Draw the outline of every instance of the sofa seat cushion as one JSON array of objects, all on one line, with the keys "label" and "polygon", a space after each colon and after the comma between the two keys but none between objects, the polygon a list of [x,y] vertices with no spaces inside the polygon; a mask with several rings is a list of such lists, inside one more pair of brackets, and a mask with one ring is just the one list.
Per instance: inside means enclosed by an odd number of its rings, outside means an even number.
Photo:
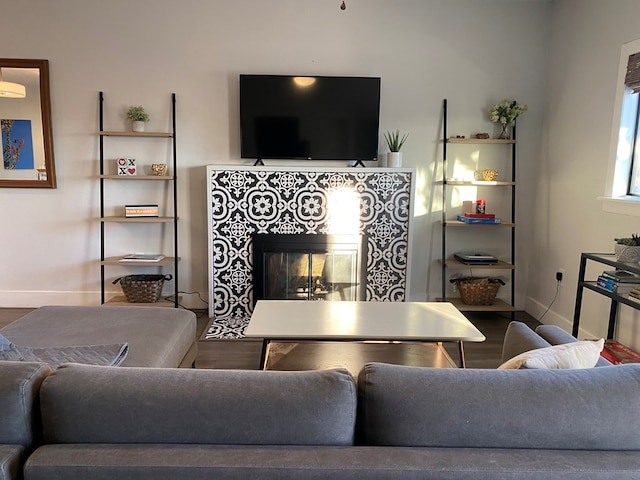
[{"label": "sofa seat cushion", "polygon": [[45,443],[147,443],[348,445],[353,443],[357,397],[355,379],[345,370],[285,372],[268,371],[120,368],[68,364],[62,366],[43,383],[40,394]]},{"label": "sofa seat cushion", "polygon": [[0,330],[2,334],[18,346],[31,347],[53,347],[112,344],[129,344],[128,354],[121,366],[169,367],[178,367],[196,342],[196,318],[193,312],[182,309],[156,307],[120,306],[45,306],[35,310]]},{"label": "sofa seat cushion", "polygon": [[270,446],[150,445],[48,445],[38,449],[28,461],[25,470],[25,480],[86,480],[88,471],[101,478],[152,478],[156,480],[204,480],[213,478],[221,480],[243,480],[257,478],[264,480],[332,479],[337,480],[368,479],[479,480],[512,479],[522,480],[607,479],[636,478],[640,473],[640,457],[637,452],[621,451],[601,452],[503,449],[403,448],[392,447]]},{"label": "sofa seat cushion", "polygon": [[512,369],[527,368],[550,369],[575,368],[593,368],[597,363],[604,345],[604,338],[596,341],[577,341],[528,351],[514,357],[500,365],[498,369]]},{"label": "sofa seat cushion", "polygon": [[0,444],[0,480],[17,480],[21,478],[22,472],[22,468],[23,456],[25,456],[25,447],[20,445],[6,445]]},{"label": "sofa seat cushion", "polygon": [[360,403],[360,426],[365,444],[397,446],[604,450],[626,449],[640,451],[640,403],[637,398],[640,391],[640,363],[588,369],[546,370],[507,370],[441,369],[372,363],[365,366],[359,377]]}]

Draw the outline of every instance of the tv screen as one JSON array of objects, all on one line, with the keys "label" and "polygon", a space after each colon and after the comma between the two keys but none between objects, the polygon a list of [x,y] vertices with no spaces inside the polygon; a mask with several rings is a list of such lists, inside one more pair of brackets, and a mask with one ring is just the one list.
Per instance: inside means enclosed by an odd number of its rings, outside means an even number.
[{"label": "tv screen", "polygon": [[380,77],[340,77],[320,76],[308,77],[273,75],[240,75],[239,87],[240,97],[241,157],[256,159],[292,159],[360,161],[367,160],[377,160],[380,98]]}]

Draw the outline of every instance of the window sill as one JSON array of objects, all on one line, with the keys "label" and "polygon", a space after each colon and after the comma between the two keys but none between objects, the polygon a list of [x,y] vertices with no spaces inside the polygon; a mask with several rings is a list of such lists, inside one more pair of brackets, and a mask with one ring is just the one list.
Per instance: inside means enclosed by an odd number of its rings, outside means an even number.
[{"label": "window sill", "polygon": [[602,210],[606,212],[635,216],[640,216],[640,197],[623,196],[625,197],[598,197],[598,199],[602,201]]}]

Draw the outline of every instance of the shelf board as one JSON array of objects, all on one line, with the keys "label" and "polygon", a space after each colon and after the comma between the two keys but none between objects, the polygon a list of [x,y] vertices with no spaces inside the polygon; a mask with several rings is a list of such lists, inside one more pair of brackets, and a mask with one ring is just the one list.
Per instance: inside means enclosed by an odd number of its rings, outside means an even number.
[{"label": "shelf board", "polygon": [[456,138],[452,137],[447,139],[447,143],[472,144],[514,144],[517,142],[512,139],[503,139],[491,138],[487,139],[465,138]]},{"label": "shelf board", "polygon": [[136,303],[128,302],[123,294],[122,296],[115,296],[110,298],[105,302],[104,306],[126,306],[159,307],[174,307],[175,305],[173,301],[169,301],[161,299],[154,303]]},{"label": "shelf board", "polygon": [[[511,181],[480,181],[472,180],[474,181],[454,180],[446,180],[444,183],[448,185],[463,186],[512,186],[516,184],[515,182]],[[441,184],[444,182],[438,182]]]},{"label": "shelf board", "polygon": [[[480,312],[481,311],[492,311],[509,312],[516,311],[515,307],[499,299],[495,299],[493,305],[470,305],[463,303],[461,299],[456,297],[451,298],[447,297],[445,301],[451,303],[459,310],[463,312],[466,311]],[[443,301],[440,297],[436,301]]]},{"label": "shelf board", "polygon": [[496,224],[488,223],[466,223],[461,221],[455,220],[446,220],[445,223],[447,226],[462,227],[515,227],[515,223],[505,222]]},{"label": "shelf board", "polygon": [[172,180],[175,178],[171,175],[158,176],[154,175],[108,175],[102,174],[104,175],[99,175],[99,178],[109,179],[128,180],[160,180],[164,181],[168,180]]},{"label": "shelf board", "polygon": [[103,265],[116,265],[125,267],[132,266],[142,266],[146,267],[165,266],[173,266],[175,262],[173,257],[166,257],[160,260],[155,262],[145,261],[119,261],[125,256],[116,256],[112,257],[104,258],[106,259],[100,263]]},{"label": "shelf board", "polygon": [[172,138],[173,134],[169,132],[144,132],[122,131],[100,131],[99,134],[103,136],[109,136],[132,137],[151,137]]},{"label": "shelf board", "polygon": [[125,223],[169,223],[174,221],[174,217],[134,217],[112,216],[100,218],[102,222]]},{"label": "shelf board", "polygon": [[[466,264],[457,260],[451,258],[446,260],[446,267],[452,269],[469,269],[473,268],[480,269],[492,269],[507,270],[517,268],[513,264],[500,260],[497,263],[493,264],[480,265],[476,264]],[[442,263],[441,259],[438,260]]]}]

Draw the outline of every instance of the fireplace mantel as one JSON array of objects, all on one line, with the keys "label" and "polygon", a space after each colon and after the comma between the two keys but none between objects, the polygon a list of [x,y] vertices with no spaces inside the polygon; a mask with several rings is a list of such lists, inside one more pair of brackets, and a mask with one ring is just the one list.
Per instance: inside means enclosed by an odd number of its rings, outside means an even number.
[{"label": "fireplace mantel", "polygon": [[408,290],[412,215],[414,192],[414,168],[376,168],[342,167],[330,168],[295,166],[245,166],[211,165],[207,167],[209,291],[209,315],[216,320],[243,324],[250,318],[253,304],[252,279],[252,252],[251,235],[255,233],[304,234],[366,234],[368,239],[366,300],[371,301],[405,301]]}]

